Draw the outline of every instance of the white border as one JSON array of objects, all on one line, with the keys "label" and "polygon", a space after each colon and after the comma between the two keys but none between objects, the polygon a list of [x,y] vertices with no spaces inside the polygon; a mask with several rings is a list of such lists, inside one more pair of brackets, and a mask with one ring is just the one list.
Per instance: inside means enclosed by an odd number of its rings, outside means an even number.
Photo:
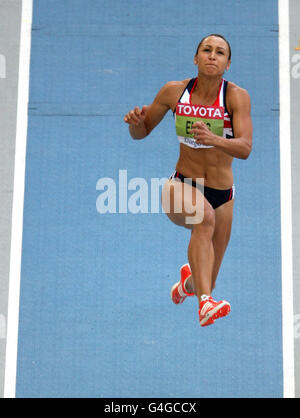
[{"label": "white border", "polygon": [[281,240],[282,262],[282,315],[283,371],[283,396],[286,398],[295,398],[294,354],[294,342],[293,279],[293,258],[292,235],[292,195],[291,172],[291,140],[290,117],[290,53],[289,30],[289,0],[278,0],[279,26],[279,77],[280,99],[280,155],[281,211]]},{"label": "white border", "polygon": [[[290,60],[289,29],[289,0],[278,0],[279,26],[279,71],[280,93],[280,167],[281,189],[281,239],[282,261],[282,290],[283,352],[283,373],[284,397],[295,398],[294,354],[293,301],[293,264],[292,241],[292,211],[291,198],[292,194],[291,177],[291,143],[290,120]],[[4,398],[14,398],[16,389],[17,354],[18,340],[19,305],[21,266],[23,220],[26,149],[27,135],[27,113],[28,105],[32,16],[33,0],[22,0],[22,13],[20,47],[17,120],[15,162],[14,185],[12,221],[11,255],[10,264],[7,332],[5,367]]]},{"label": "white border", "polygon": [[26,144],[27,140],[27,119],[29,91],[29,79],[30,61],[31,39],[32,16],[33,0],[22,0],[22,6],[20,42],[18,93],[15,157],[13,205],[12,212],[12,226],[9,281],[9,288],[8,305],[5,368],[4,393],[4,398],[15,398],[16,382],[17,358],[18,337],[19,305],[21,265],[22,242],[23,220],[24,195],[25,173]]}]

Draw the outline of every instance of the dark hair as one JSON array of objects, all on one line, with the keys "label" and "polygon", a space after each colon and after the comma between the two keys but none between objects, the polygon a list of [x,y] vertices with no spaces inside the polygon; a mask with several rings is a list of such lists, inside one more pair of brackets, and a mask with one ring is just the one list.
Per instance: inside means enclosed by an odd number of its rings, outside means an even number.
[{"label": "dark hair", "polygon": [[223,35],[219,34],[211,34],[206,36],[200,41],[200,42],[197,48],[195,56],[196,54],[197,56],[200,47],[206,38],[211,37],[209,36],[213,36],[218,37],[222,39],[227,43],[229,50],[229,58],[228,58],[230,61],[231,57],[231,47],[229,43],[225,37]]}]

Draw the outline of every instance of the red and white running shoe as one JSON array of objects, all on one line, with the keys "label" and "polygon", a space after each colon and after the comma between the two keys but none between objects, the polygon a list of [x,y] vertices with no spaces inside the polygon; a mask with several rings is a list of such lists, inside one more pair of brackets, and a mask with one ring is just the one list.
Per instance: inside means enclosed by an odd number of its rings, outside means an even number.
[{"label": "red and white running shoe", "polygon": [[181,267],[180,271],[181,277],[180,281],[174,284],[170,292],[173,303],[178,304],[182,303],[186,298],[188,296],[193,296],[196,294],[192,293],[188,293],[185,288],[185,284],[187,279],[191,276],[191,272],[189,264],[186,264]]},{"label": "red and white running shoe", "polygon": [[215,320],[221,317],[224,317],[229,314],[231,308],[229,302],[224,300],[217,302],[210,296],[205,297],[200,303],[199,313],[200,325],[203,326],[207,326],[213,324]]}]

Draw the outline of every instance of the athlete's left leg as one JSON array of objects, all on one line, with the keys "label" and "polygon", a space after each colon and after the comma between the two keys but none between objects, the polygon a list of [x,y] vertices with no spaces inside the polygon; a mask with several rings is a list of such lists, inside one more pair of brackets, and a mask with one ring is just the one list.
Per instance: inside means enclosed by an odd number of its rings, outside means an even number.
[{"label": "athlete's left leg", "polygon": [[[214,261],[212,273],[211,291],[214,289],[223,258],[229,242],[231,234],[232,220],[233,215],[234,199],[220,206],[215,210],[215,224],[213,236],[212,241],[214,252]],[[195,292],[195,288],[192,277],[186,281],[186,288],[188,292]]]},{"label": "athlete's left leg", "polygon": [[212,276],[212,290],[214,289],[217,278],[221,265],[224,255],[230,239],[231,234],[232,220],[233,215],[234,199],[229,201],[215,209],[215,227],[214,234],[212,239],[214,250],[215,255]]}]

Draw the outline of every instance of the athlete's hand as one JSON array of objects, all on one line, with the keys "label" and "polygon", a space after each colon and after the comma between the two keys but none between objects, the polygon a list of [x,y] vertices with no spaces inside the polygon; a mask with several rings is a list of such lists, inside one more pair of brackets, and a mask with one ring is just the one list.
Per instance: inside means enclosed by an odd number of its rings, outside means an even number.
[{"label": "athlete's hand", "polygon": [[132,110],[127,113],[124,117],[124,122],[130,124],[128,125],[132,125],[139,126],[145,120],[147,109],[148,106],[144,105],[141,110],[139,107],[136,107]]},{"label": "athlete's hand", "polygon": [[200,121],[201,122],[197,122],[193,123],[192,128],[189,132],[193,134],[196,144],[197,143],[205,145],[215,145],[216,137],[216,135],[212,133],[208,127],[204,122]]}]

